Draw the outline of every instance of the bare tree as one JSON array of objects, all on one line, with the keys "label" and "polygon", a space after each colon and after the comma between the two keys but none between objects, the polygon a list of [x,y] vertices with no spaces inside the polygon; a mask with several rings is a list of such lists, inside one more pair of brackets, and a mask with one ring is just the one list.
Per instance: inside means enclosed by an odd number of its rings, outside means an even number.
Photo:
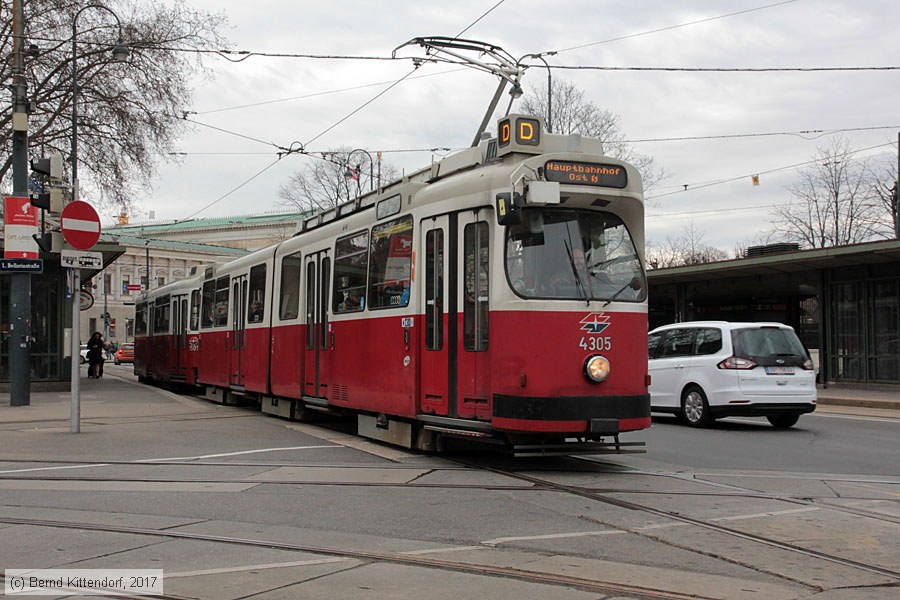
[{"label": "bare tree", "polygon": [[775,226],[776,231],[806,247],[821,248],[851,244],[891,235],[889,228],[893,223],[876,192],[876,180],[869,159],[857,157],[847,141],[841,138],[834,138],[826,146],[819,148],[814,165],[801,171],[797,182],[788,186],[793,200],[785,206],[777,207],[774,212],[778,221]]},{"label": "bare tree", "polygon": [[872,170],[874,174],[872,185],[872,195],[877,198],[880,208],[889,215],[887,221],[892,227],[888,237],[896,237],[896,233],[900,230],[898,223],[900,216],[896,204],[895,188],[899,185],[896,156],[889,159],[875,163]]},{"label": "bare tree", "polygon": [[[138,186],[148,186],[161,158],[167,159],[189,124],[183,118],[191,101],[191,90],[199,76],[209,76],[197,52],[225,46],[217,31],[225,17],[191,9],[181,0],[166,3],[159,0],[92,0],[91,4],[76,0],[23,0],[26,19],[26,47],[34,43],[36,54],[29,53],[26,66],[29,99],[35,101],[36,109],[29,117],[29,135],[32,156],[58,153],[69,159],[72,133],[72,25],[77,12],[86,7],[76,19],[79,182],[95,204],[130,208]],[[7,150],[0,162],[0,181],[5,189],[10,187],[12,106],[4,102],[0,108],[0,141]],[[110,8],[121,21],[123,43],[131,50],[127,63],[114,63],[110,50],[118,41],[119,31],[113,15],[90,4]],[[13,38],[10,11],[4,10],[0,30],[0,51],[4,57],[11,56]],[[11,62],[3,63],[3,80],[9,81]]]},{"label": "bare tree", "polygon": [[682,235],[674,238],[668,236],[665,243],[660,245],[648,241],[646,247],[646,261],[649,269],[663,268],[694,265],[709,263],[727,259],[728,253],[704,243],[704,234],[696,228],[692,220],[688,225],[684,227]]},{"label": "bare tree", "polygon": [[[557,78],[552,81],[552,109],[551,122],[553,133],[566,134],[575,133],[603,140],[605,154],[632,163],[641,173],[645,190],[649,190],[666,176],[664,170],[656,164],[651,156],[638,153],[626,142],[619,115],[601,108],[585,98],[584,90],[579,89],[573,82]],[[540,87],[530,89],[521,99],[520,109],[525,113],[538,115],[547,120],[547,88],[545,84]]]},{"label": "bare tree", "polygon": [[352,151],[348,148],[342,147],[335,150],[322,153],[318,156],[312,156],[302,169],[294,172],[286,183],[281,185],[276,204],[300,211],[320,210],[330,208],[359,196],[366,192],[371,188],[391,181],[397,177],[398,172],[397,168],[386,162],[376,160],[374,164],[370,164],[368,156],[362,153]]}]

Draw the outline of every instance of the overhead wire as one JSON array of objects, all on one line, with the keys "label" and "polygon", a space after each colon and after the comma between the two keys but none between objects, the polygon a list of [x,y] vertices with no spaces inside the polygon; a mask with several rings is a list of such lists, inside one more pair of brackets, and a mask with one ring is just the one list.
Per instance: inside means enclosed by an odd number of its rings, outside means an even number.
[{"label": "overhead wire", "polygon": [[557,54],[622,40],[634,38],[684,27],[700,24],[730,17],[767,9],[793,3],[799,0],[784,0],[784,1],[725,14],[670,26],[633,34],[626,35],[590,43],[574,46],[567,48],[556,50]]},{"label": "overhead wire", "polygon": [[[668,196],[707,188],[748,178],[749,177],[762,175],[794,169],[819,162],[822,158],[817,158],[807,161],[777,168],[760,171],[756,171],[739,176],[723,179],[701,184],[683,184],[683,189],[646,197],[645,200],[650,200]],[[885,143],[860,149],[854,149],[852,153],[864,152],[875,149],[895,145],[894,141]]]},{"label": "overhead wire", "polygon": [[[247,136],[230,132],[246,139],[274,146],[285,152],[279,153],[278,158],[245,181],[217,199],[187,217],[189,219],[215,205],[246,185],[279,162],[285,155],[294,153],[311,154],[306,151],[306,147],[353,116],[415,73],[422,63],[417,62],[412,70],[351,112],[310,139],[298,149],[280,147],[276,144]],[[503,3],[506,0],[501,0],[460,32],[457,37],[466,31]],[[184,114],[184,119],[198,124],[222,131],[226,130],[191,120]],[[328,161],[323,152],[322,159]]]}]

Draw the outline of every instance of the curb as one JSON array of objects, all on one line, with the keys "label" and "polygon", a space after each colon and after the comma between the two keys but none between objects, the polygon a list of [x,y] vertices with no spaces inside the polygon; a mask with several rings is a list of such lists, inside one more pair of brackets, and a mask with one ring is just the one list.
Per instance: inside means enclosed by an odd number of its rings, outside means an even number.
[{"label": "curb", "polygon": [[817,405],[828,406],[843,406],[895,410],[900,410],[900,400],[896,401],[890,400],[874,400],[859,398],[835,397],[829,397],[825,398],[819,397],[817,401]]}]

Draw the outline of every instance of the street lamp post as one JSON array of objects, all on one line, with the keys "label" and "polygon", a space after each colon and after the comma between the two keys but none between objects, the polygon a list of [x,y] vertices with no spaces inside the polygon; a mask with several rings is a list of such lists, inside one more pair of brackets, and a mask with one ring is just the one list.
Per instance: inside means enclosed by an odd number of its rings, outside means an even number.
[{"label": "street lamp post", "polygon": [[[71,151],[72,201],[79,200],[78,166],[77,107],[78,92],[77,69],[77,19],[86,9],[95,8],[105,10],[115,18],[118,28],[118,40],[112,52],[115,61],[125,61],[129,54],[128,48],[122,44],[122,30],[121,23],[116,13],[107,7],[100,4],[88,4],[76,12],[72,22],[72,118]],[[71,433],[80,433],[80,366],[78,358],[80,354],[80,296],[81,278],[80,269],[73,267],[72,302],[71,370]]]},{"label": "street lamp post", "polygon": [[[359,196],[360,190],[360,184],[359,175],[361,164],[357,164],[355,171],[351,166],[350,157],[357,152],[361,152],[368,156],[370,176],[370,191],[374,190],[373,164],[373,160],[371,155],[367,150],[357,148],[349,152],[347,156],[347,167],[344,174],[345,180],[349,183],[350,180],[355,178],[357,182],[357,196]],[[380,187],[380,180],[379,182],[379,189]]]}]

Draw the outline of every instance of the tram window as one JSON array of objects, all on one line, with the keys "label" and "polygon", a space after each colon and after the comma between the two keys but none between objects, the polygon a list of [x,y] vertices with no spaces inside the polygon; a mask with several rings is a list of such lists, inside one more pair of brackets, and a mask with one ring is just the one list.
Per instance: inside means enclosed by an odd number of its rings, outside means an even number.
[{"label": "tram window", "polygon": [[488,346],[489,284],[489,260],[488,227],[485,221],[466,225],[464,232],[464,279],[465,285],[463,305],[464,349],[471,351],[486,351]]},{"label": "tram window", "polygon": [[147,303],[137,303],[135,312],[134,331],[134,336],[147,335],[147,322],[146,318],[147,312]]},{"label": "tram window", "polygon": [[194,290],[191,292],[190,313],[190,326],[189,324],[190,331],[197,331],[199,327],[200,307],[200,300],[201,294],[200,290]]},{"label": "tram window", "polygon": [[378,203],[376,207],[376,218],[379,219],[394,215],[400,212],[401,204],[401,194],[397,194]]},{"label": "tram window", "polygon": [[155,302],[153,316],[154,316],[153,331],[154,334],[164,333],[168,333],[170,321],[170,295],[165,295],[158,298]]},{"label": "tram window", "polygon": [[369,309],[393,308],[402,307],[409,305],[412,263],[412,217],[406,217],[373,227],[370,248],[371,259],[369,273]]},{"label": "tram window", "polygon": [[306,349],[311,350],[315,348],[315,337],[316,333],[315,326],[316,292],[315,262],[311,260],[307,263],[306,283]]},{"label": "tram window", "polygon": [[366,275],[369,257],[368,232],[364,231],[337,240],[335,247],[332,312],[336,314],[361,311],[365,309],[366,303],[365,293],[366,287]]},{"label": "tram window", "polygon": [[213,318],[215,327],[227,325],[228,319],[229,297],[229,278],[226,276],[216,280],[215,298]]},{"label": "tram window", "polygon": [[621,218],[608,212],[558,209],[532,209],[525,209],[523,224],[506,227],[506,275],[512,289],[520,296],[526,298],[553,298],[577,300],[612,300],[628,302],[643,302],[646,298],[646,286],[644,272],[632,238]]},{"label": "tram window", "polygon": [[211,328],[214,324],[214,319],[215,311],[214,307],[215,293],[215,280],[210,279],[204,282],[202,289],[202,294],[201,315],[202,313],[201,324],[201,328]]},{"label": "tram window", "polygon": [[282,320],[297,319],[299,312],[300,281],[302,270],[302,264],[301,253],[298,252],[282,258],[280,294],[279,317]]},{"label": "tram window", "polygon": [[443,265],[444,258],[443,249],[443,229],[437,229],[426,232],[426,241],[425,274],[425,324],[426,350],[441,350],[443,346]]},{"label": "tram window", "polygon": [[330,258],[322,258],[320,276],[321,282],[319,332],[320,348],[326,349],[328,344],[328,338],[327,334],[328,328],[328,292],[330,272]]},{"label": "tram window", "polygon": [[249,275],[249,296],[247,321],[250,323],[259,323],[263,321],[264,317],[264,304],[266,277],[266,264],[252,266]]}]

